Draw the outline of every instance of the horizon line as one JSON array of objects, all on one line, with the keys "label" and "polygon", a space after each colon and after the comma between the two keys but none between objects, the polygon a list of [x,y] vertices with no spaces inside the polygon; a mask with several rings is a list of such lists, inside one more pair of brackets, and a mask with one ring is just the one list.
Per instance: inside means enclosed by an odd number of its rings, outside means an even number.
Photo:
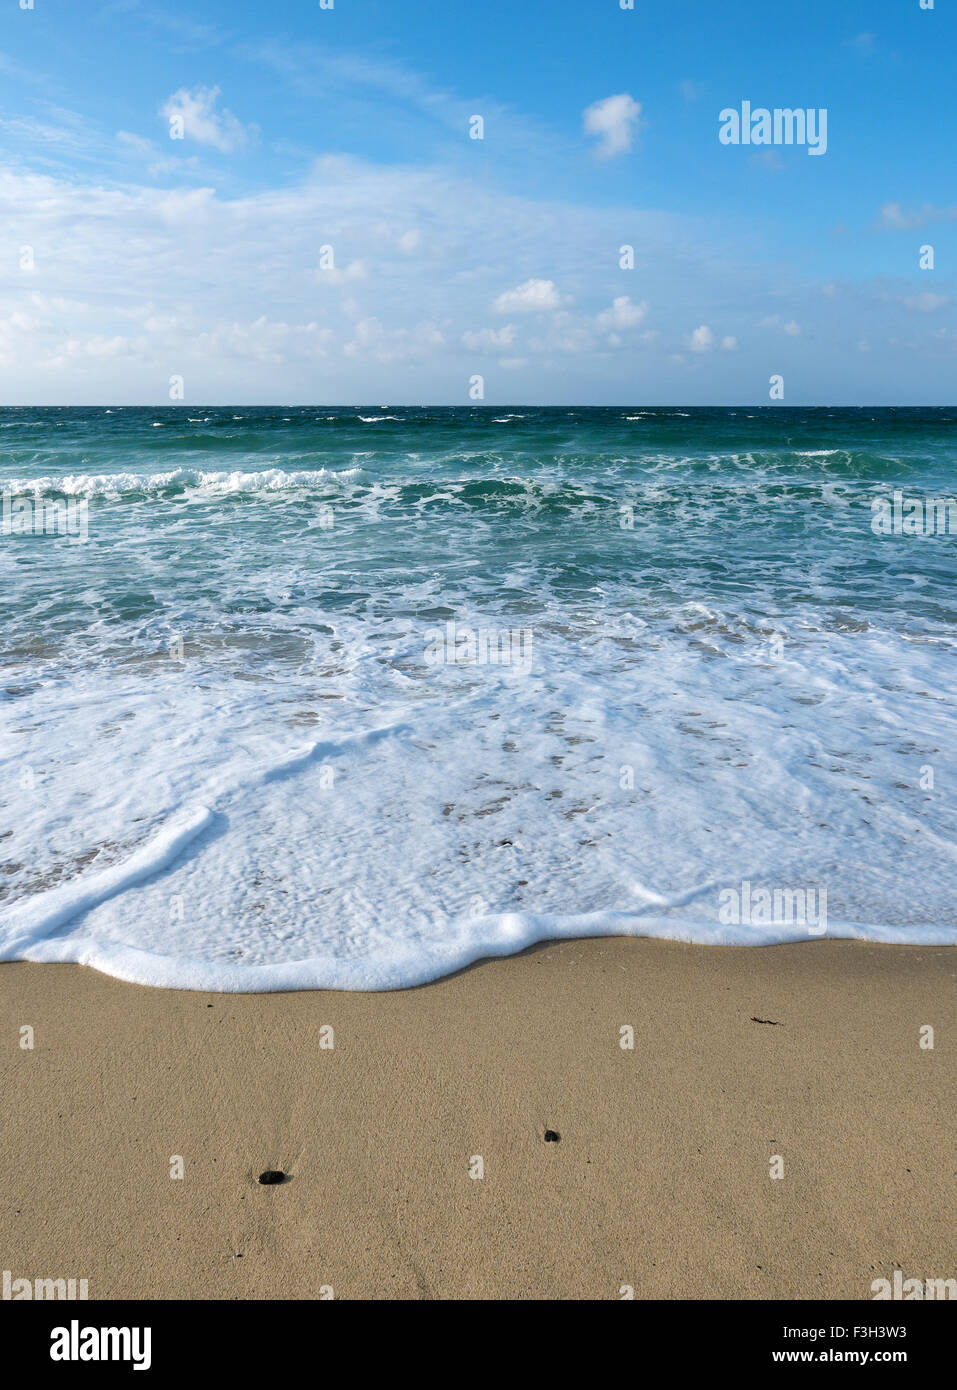
[{"label": "horizon line", "polygon": [[411,404],[360,402],[331,404],[320,402],[297,403],[277,402],[237,403],[233,402],[157,403],[148,401],[128,404],[83,402],[0,404],[0,410],[63,410],[67,409],[108,410],[246,410],[284,409],[303,410],[318,409],[331,410],[388,409],[415,410],[428,409],[480,411],[485,410],[659,410],[760,410],[773,412],[790,409],[817,410],[853,410],[876,409],[883,410],[956,409],[957,402],[917,403],[898,402],[884,403],[755,403],[746,402],[691,404],[678,401],[653,404],[647,402],[602,404],[587,403],[565,404],[541,402],[466,403],[430,402]]}]

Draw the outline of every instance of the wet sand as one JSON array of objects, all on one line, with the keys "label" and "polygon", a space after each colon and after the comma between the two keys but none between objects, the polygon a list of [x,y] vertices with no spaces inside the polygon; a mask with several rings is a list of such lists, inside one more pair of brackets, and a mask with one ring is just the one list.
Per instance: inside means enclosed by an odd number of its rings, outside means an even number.
[{"label": "wet sand", "polygon": [[[763,948],[703,947],[645,940],[603,939],[546,945],[415,990],[375,994],[312,992],[260,995],[213,995],[130,986],[78,965],[0,965],[4,1044],[0,1054],[6,1196],[0,1211],[0,1267],[19,1277],[87,1278],[91,1298],[410,1298],[616,1299],[632,1288],[636,1298],[868,1298],[877,1277],[957,1277],[957,948],[880,946],[831,940]],[[267,1187],[256,1181],[266,1169],[282,1170],[289,1180]],[[920,1029],[934,1027],[934,1050],[920,1048]],[[771,1179],[773,1156],[783,1159],[783,1178]]]}]

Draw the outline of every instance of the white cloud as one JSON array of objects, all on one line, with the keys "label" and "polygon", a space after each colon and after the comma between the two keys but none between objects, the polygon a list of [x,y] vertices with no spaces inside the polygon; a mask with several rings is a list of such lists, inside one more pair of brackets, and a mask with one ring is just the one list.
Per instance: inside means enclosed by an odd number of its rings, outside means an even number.
[{"label": "white cloud", "polygon": [[620,296],[615,298],[610,308],[599,314],[596,319],[597,326],[603,330],[611,330],[632,328],[640,324],[648,313],[648,304],[644,301],[638,304],[633,304],[629,296]]},{"label": "white cloud", "polygon": [[252,361],[264,364],[280,365],[290,359],[325,357],[335,337],[329,329],[320,329],[315,321],[299,324],[270,320],[265,314],[252,321],[235,321],[219,323],[211,330],[199,334],[193,345],[193,351],[201,356],[237,361]]},{"label": "white cloud", "polygon": [[721,342],[721,347],[723,351],[731,352],[737,350],[737,338],[733,336],[725,336]]},{"label": "white cloud", "polygon": [[536,278],[532,278],[513,289],[504,292],[494,301],[493,310],[501,314],[550,312],[559,309],[563,302],[553,281]]},{"label": "white cloud", "polygon": [[800,326],[795,320],[783,321],[780,315],[776,314],[763,318],[760,322],[759,326],[777,328],[786,335],[792,337],[796,337],[801,336],[802,330]]},{"label": "white cloud", "polygon": [[191,90],[182,88],[170,96],[161,109],[161,114],[169,121],[180,119],[186,137],[217,149],[222,153],[230,153],[244,146],[256,132],[255,126],[246,127],[226,109],[217,112],[215,108],[220,92],[219,87],[197,87]]},{"label": "white cloud", "polygon": [[639,127],[642,106],[627,94],[618,94],[593,103],[583,113],[584,130],[587,134],[600,137],[596,152],[599,158],[606,159],[626,153],[631,149],[634,136]]},{"label": "white cloud", "polygon": [[471,350],[478,351],[492,351],[511,347],[514,343],[516,330],[513,325],[507,324],[499,330],[495,330],[486,328],[480,331],[467,331],[462,334],[462,341],[464,346]]},{"label": "white cloud", "polygon": [[706,325],[701,325],[692,332],[689,343],[692,351],[702,353],[710,350],[713,345],[714,336],[710,327]]},{"label": "white cloud", "polygon": [[411,330],[405,328],[391,329],[384,325],[378,317],[373,316],[364,319],[355,325],[353,339],[342,348],[346,358],[370,358],[380,363],[404,362],[423,358],[445,346],[445,336],[433,322],[421,322]]},{"label": "white cloud", "polygon": [[193,189],[178,189],[160,192],[154,204],[155,209],[162,221],[169,227],[188,227],[197,228],[206,222],[212,210],[215,197],[215,190],[212,186]]},{"label": "white cloud", "polygon": [[[735,357],[713,329],[734,302],[740,323],[756,322],[769,304],[778,304],[777,332],[820,285],[781,281],[780,271],[736,258],[732,244],[702,243],[697,228],[667,214],[539,199],[431,168],[386,166],[342,158],[320,160],[303,180],[230,197],[207,187],[169,186],[0,171],[0,213],[10,247],[33,247],[36,269],[0,280],[0,359],[5,403],[164,403],[172,373],[185,376],[187,402],[466,401],[475,352],[486,351],[496,366],[486,379],[489,401],[513,398],[518,380],[524,399],[609,402],[630,398],[635,389],[633,347],[642,351],[641,391],[646,400],[715,399],[709,373],[688,371],[720,352],[731,398],[740,399]],[[915,312],[906,353],[887,348],[894,319],[873,322],[873,352],[865,359],[854,350],[862,327],[850,323],[844,286],[837,299],[816,294],[816,382],[871,396],[891,388],[912,398],[943,397],[952,374],[957,338],[935,340],[932,330],[946,316]],[[623,280],[608,249],[620,246],[623,213],[642,263],[655,266],[655,338],[646,328],[645,305],[619,293]],[[874,313],[904,317],[903,296],[916,288],[871,284]],[[347,279],[330,290],[317,265],[318,247],[333,244]],[[429,254],[405,250],[401,239],[412,228],[423,228]],[[547,245],[549,279],[518,283],[540,259]],[[491,317],[496,296],[514,311]],[[461,207],[469,206],[469,239],[463,238]],[[685,324],[701,324],[692,352]],[[388,218],[389,236],[382,233],[383,209],[402,209]]]}]

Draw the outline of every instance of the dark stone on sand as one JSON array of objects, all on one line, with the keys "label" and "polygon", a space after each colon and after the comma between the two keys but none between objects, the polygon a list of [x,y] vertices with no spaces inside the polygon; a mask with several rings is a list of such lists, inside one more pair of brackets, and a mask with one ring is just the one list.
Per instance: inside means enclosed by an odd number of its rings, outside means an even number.
[{"label": "dark stone on sand", "polygon": [[548,1129],[545,1131],[544,1138],[545,1142],[560,1142],[560,1134],[556,1131]]},{"label": "dark stone on sand", "polygon": [[282,1184],[287,1180],[287,1176],[283,1171],[275,1170],[267,1170],[260,1174],[258,1181],[263,1185],[271,1185]]}]

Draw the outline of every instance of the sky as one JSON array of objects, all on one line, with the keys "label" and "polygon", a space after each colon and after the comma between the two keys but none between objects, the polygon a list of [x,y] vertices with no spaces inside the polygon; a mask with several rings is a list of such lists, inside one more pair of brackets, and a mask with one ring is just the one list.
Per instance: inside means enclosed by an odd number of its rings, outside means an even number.
[{"label": "sky", "polygon": [[[144,0],[2,0],[0,11],[0,405],[33,404],[796,404],[955,404],[957,367],[956,0],[792,0],[633,0],[499,0]],[[746,101],[754,108],[826,111],[827,145],[722,143],[719,132]]]}]

